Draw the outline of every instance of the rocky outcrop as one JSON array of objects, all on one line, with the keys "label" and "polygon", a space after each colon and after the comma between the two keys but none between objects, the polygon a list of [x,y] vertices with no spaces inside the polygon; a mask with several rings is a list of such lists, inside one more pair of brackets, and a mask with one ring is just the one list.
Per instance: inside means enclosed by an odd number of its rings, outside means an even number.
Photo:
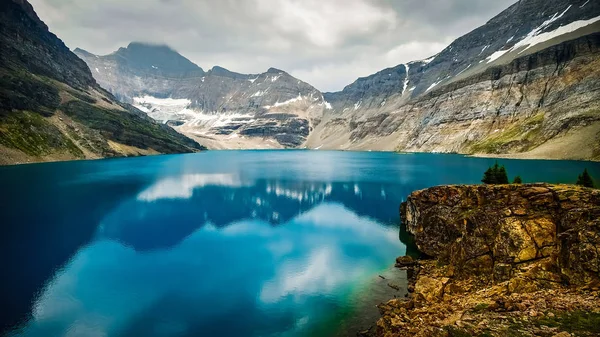
[{"label": "rocky outcrop", "polygon": [[549,287],[551,283],[583,285],[600,279],[600,191],[570,186],[540,184],[536,185],[460,186],[443,186],[415,192],[407,200],[403,218],[408,231],[413,234],[419,250],[445,264],[452,265],[457,276],[484,275],[496,283],[510,280],[509,288],[513,290],[534,286],[538,283]]},{"label": "rocky outcrop", "polygon": [[80,49],[75,50],[76,54],[88,64],[98,82],[122,101],[131,103],[158,121],[166,123],[212,148],[297,148],[305,142],[314,125],[318,123],[326,107],[322,94],[316,89],[281,70],[272,68],[261,74],[239,74],[217,66],[205,72],[198,66],[168,47],[134,43],[107,56],[97,56]]},{"label": "rocky outcrop", "polygon": [[178,133],[170,127],[157,123],[136,108],[119,102],[96,83],[86,64],[68,49],[61,40],[57,38],[37,16],[30,4],[23,0],[9,0],[0,2],[0,102],[0,164],[10,164],[28,162],[154,154],[190,152],[203,149],[198,143]]},{"label": "rocky outcrop", "polygon": [[400,209],[403,225],[412,234],[419,250],[431,258],[414,263],[407,257],[398,258],[397,267],[408,268],[411,279],[408,289],[412,292],[408,299],[395,299],[379,306],[382,317],[368,334],[376,336],[546,336],[565,335],[596,336],[600,331],[597,324],[600,319],[600,191],[565,185],[532,184],[520,185],[440,186],[412,193]]}]

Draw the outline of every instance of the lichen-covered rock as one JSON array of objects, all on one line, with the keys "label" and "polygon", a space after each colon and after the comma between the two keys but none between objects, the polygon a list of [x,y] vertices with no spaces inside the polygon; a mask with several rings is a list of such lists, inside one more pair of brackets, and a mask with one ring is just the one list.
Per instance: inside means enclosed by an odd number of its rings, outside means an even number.
[{"label": "lichen-covered rock", "polygon": [[408,231],[414,235],[417,246],[424,253],[456,268],[458,276],[480,275],[489,277],[489,281],[502,282],[518,276],[511,284],[512,288],[519,289],[528,288],[535,289],[530,281],[566,283],[573,285],[585,284],[600,278],[600,191],[573,186],[540,184],[528,185],[516,185],[440,186],[412,193],[402,208],[401,216]]},{"label": "lichen-covered rock", "polygon": [[[414,241],[421,251],[434,258],[416,261],[402,268],[408,268],[411,293],[406,300],[395,299],[379,306],[381,317],[368,336],[420,337],[441,336],[568,336],[598,336],[600,332],[597,322],[600,318],[600,275],[598,270],[600,245],[600,191],[573,186],[536,184],[532,185],[466,186],[442,186],[414,192],[400,208],[406,230],[414,235]],[[400,257],[397,262],[407,262],[411,260]]]}]

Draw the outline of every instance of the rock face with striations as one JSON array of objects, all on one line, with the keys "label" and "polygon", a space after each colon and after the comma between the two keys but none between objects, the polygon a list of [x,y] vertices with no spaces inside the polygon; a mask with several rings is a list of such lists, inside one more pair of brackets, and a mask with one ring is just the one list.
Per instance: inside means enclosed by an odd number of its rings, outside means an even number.
[{"label": "rock face with striations", "polygon": [[[458,275],[463,274],[467,276],[474,274],[490,275],[492,281],[500,282],[512,279],[515,287],[528,286],[527,282],[552,282],[581,285],[600,278],[600,191],[571,186],[538,184],[534,185],[462,186],[443,186],[415,192],[407,199],[402,216],[408,231],[413,234],[419,250],[445,264],[453,264]],[[536,264],[536,267],[523,272],[523,267]]]},{"label": "rock face with striations", "polygon": [[97,81],[104,87],[124,102],[133,104],[159,122],[167,123],[211,148],[294,148],[303,144],[314,126],[319,123],[323,112],[326,108],[322,94],[316,89],[281,70],[271,68],[266,73],[251,75],[235,73],[217,66],[206,72],[198,66],[168,47],[133,43],[126,48],[121,48],[111,55],[97,56],[78,48],[74,52],[87,63]]},{"label": "rock face with striations", "polygon": [[506,154],[528,157],[600,159],[600,72],[600,2],[583,0],[521,0],[482,26],[456,40],[445,49],[430,59],[402,64],[358,80],[340,92],[323,94],[333,109],[326,111],[322,122],[309,137],[308,146],[338,149],[371,149],[428,152],[444,152]]},{"label": "rock face with striations", "polygon": [[600,316],[600,191],[573,186],[540,184],[520,185],[439,186],[412,193],[401,207],[403,226],[413,235],[418,249],[431,257],[407,264],[408,258],[399,258],[396,266],[408,268],[410,281],[408,288],[411,293],[408,299],[394,299],[378,306],[382,316],[374,327],[362,334],[368,336],[420,337],[485,336],[597,336],[600,330],[597,324]]},{"label": "rock face with striations", "polygon": [[202,149],[200,145],[165,125],[157,123],[132,106],[121,103],[97,84],[86,64],[68,49],[61,40],[56,37],[38,17],[29,3],[24,0],[9,0],[0,2],[0,102],[0,164],[73,159],[112,157],[116,156],[190,152]]}]

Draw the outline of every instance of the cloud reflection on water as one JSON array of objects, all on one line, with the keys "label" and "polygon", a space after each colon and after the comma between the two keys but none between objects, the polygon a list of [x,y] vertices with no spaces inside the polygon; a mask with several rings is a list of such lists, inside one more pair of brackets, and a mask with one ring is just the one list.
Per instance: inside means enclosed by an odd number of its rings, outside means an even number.
[{"label": "cloud reflection on water", "polygon": [[[146,317],[144,331],[144,336],[195,336],[211,324],[211,320],[236,310],[239,303],[248,303],[244,309],[248,318],[240,318],[236,327],[230,327],[248,335],[256,315],[273,315],[273,333],[288,329],[297,329],[304,325],[296,323],[319,321],[322,314],[315,302],[327,305],[342,305],[353,284],[382,268],[386,257],[400,252],[401,246],[395,230],[384,227],[375,221],[358,215],[338,204],[324,203],[294,218],[284,225],[275,227],[265,221],[243,220],[220,229],[210,225],[204,226],[170,249],[147,252],[138,252],[111,240],[101,239],[80,250],[66,266],[47,285],[36,302],[32,321],[22,330],[25,336],[70,335],[102,336],[141,331],[142,327],[133,323],[143,316],[159,316],[158,322]],[[294,318],[292,327],[277,321],[280,314]],[[192,317],[173,313],[183,309],[195,313]]]},{"label": "cloud reflection on water", "polygon": [[238,176],[231,174],[189,174],[177,177],[172,177],[160,180],[142,192],[138,196],[138,200],[150,202],[162,199],[187,199],[191,198],[195,189],[207,186],[216,186],[239,187],[244,186]]},{"label": "cloud reflection on water", "polygon": [[396,193],[392,188],[378,183],[330,182],[271,180],[251,180],[228,174],[195,174],[163,178],[147,187],[138,194],[137,198],[126,200],[102,220],[102,235],[118,241],[139,251],[170,248],[207,223],[221,228],[245,219],[254,219],[267,222],[274,226],[283,224],[323,202],[339,203],[361,215],[369,215],[376,214],[382,222],[387,223],[391,220],[397,223],[398,216],[396,212],[398,201],[387,196]]}]

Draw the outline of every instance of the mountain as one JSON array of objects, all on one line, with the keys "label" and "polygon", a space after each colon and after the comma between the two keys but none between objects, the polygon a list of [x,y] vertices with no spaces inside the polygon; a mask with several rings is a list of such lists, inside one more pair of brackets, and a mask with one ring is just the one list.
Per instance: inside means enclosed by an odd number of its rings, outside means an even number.
[{"label": "mountain", "polygon": [[340,92],[323,94],[332,109],[325,111],[322,121],[309,136],[307,147],[328,149],[364,149],[430,152],[456,152],[470,154],[495,154],[528,157],[587,159],[600,160],[600,2],[583,0],[521,0],[482,26],[459,38],[441,52],[429,59],[400,65],[357,80]]},{"label": "mountain", "polygon": [[427,59],[402,64],[359,79],[340,92],[324,93],[280,70],[270,69],[264,74],[243,75],[218,67],[205,71],[168,47],[133,43],[107,56],[97,56],[79,49],[75,53],[88,64],[97,81],[122,101],[132,103],[158,121],[172,125],[182,132],[213,148],[252,148],[305,147],[319,149],[388,150],[415,152],[435,152],[494,155],[530,158],[585,159],[600,160],[600,2],[584,0],[521,0],[478,28],[456,40],[441,52]]},{"label": "mountain", "polygon": [[187,135],[212,148],[294,148],[304,144],[312,128],[319,123],[323,113],[327,109],[322,95],[317,89],[293,77],[284,71],[272,68],[261,74],[239,74],[217,66],[206,72],[167,46],[132,43],[126,48],[122,48],[109,55],[97,56],[81,49],[73,51],[87,63],[98,83],[124,102],[130,102],[158,121],[171,125]]},{"label": "mountain", "polygon": [[67,48],[62,41],[49,31],[26,0],[8,0],[0,2],[0,111],[0,164],[24,162],[109,157],[131,155],[190,152],[202,149],[200,145],[169,127],[156,122],[139,110],[127,104],[123,104],[97,84],[86,64]]}]

